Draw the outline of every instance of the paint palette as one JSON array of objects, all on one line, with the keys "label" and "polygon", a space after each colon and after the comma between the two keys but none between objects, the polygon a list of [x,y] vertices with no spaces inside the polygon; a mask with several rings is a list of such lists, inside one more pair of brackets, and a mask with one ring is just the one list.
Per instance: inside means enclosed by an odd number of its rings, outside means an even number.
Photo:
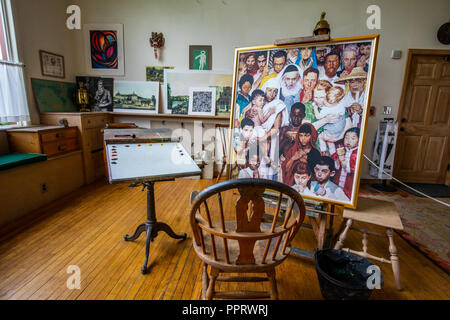
[{"label": "paint palette", "polygon": [[189,154],[179,142],[140,142],[138,143],[125,143],[107,144],[106,149],[109,178],[110,183],[115,183],[129,181],[142,181],[155,180],[167,177],[176,177],[200,175],[201,171]]}]

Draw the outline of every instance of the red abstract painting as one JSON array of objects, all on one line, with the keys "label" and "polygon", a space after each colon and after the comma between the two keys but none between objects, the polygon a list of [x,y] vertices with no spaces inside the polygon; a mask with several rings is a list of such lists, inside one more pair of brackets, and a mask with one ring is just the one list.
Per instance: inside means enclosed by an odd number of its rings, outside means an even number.
[{"label": "red abstract painting", "polygon": [[93,69],[118,69],[118,50],[117,35],[117,31],[113,30],[91,30],[90,33],[91,62]]}]

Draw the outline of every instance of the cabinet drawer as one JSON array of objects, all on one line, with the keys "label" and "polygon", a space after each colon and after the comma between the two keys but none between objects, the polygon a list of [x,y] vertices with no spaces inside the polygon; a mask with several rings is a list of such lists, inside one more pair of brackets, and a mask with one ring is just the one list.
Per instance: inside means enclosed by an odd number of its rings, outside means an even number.
[{"label": "cabinet drawer", "polygon": [[42,143],[45,143],[51,141],[62,140],[72,138],[77,138],[77,128],[67,128],[69,129],[55,130],[54,130],[50,132],[42,133],[41,135],[41,139]]},{"label": "cabinet drawer", "polygon": [[94,117],[87,117],[84,119],[83,120],[83,124],[85,128],[104,128],[107,122],[107,116],[96,116]]},{"label": "cabinet drawer", "polygon": [[68,139],[55,141],[44,143],[42,145],[42,149],[43,153],[50,157],[51,156],[67,152],[73,151],[79,149],[78,139],[74,138],[72,139]]}]

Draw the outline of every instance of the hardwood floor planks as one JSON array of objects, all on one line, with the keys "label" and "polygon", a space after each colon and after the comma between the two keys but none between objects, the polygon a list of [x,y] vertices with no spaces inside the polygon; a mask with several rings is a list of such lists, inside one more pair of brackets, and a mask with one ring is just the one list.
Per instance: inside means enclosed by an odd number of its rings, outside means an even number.
[{"label": "hardwood floor planks", "polygon": [[[202,263],[192,249],[192,234],[188,218],[190,193],[194,190],[201,190],[212,184],[212,180],[177,179],[173,182],[157,182],[155,189],[157,220],[169,224],[176,233],[186,232],[188,237],[185,241],[175,240],[161,232],[151,245],[149,259],[150,273],[142,276],[140,269],[144,261],[145,232],[134,242],[123,241],[124,233],[132,234],[138,225],[146,220],[146,193],[139,188],[128,188],[126,184],[114,185],[98,182],[75,191],[72,196],[59,200],[16,223],[21,228],[0,235],[0,299],[181,299],[201,299],[201,288]],[[395,233],[394,238],[399,254],[403,291],[396,290],[390,264],[377,263],[382,271],[384,282],[383,290],[375,290],[371,299],[450,299],[450,283],[447,275]],[[276,269],[280,299],[322,299],[314,264],[294,257],[290,257]],[[315,241],[312,231],[302,227],[292,245],[307,250],[313,250]],[[369,236],[369,250],[372,254],[388,258],[388,243],[386,238]],[[67,290],[66,283],[69,276],[66,272],[68,265],[78,265],[81,270],[81,290]],[[218,283],[220,290],[246,289],[251,290],[268,290],[268,283],[255,283],[248,287],[243,283]],[[362,246],[360,233],[349,232],[345,246],[359,250]],[[231,216],[234,199],[224,202],[225,216]],[[367,228],[377,232],[385,232],[380,228],[355,222],[355,227]],[[342,220],[339,216],[335,221],[335,230]]]}]

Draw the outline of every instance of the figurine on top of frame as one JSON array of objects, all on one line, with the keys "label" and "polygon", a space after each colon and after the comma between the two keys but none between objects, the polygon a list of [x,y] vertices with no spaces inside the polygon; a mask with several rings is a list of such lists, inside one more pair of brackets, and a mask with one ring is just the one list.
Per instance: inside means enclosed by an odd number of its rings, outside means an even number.
[{"label": "figurine on top of frame", "polygon": [[309,198],[326,200],[354,207],[356,202],[362,142],[364,134],[370,85],[376,35],[357,39],[344,39],[326,44],[236,49],[236,81],[234,89],[234,104],[232,128],[233,136],[231,152],[231,178],[262,178],[279,181],[288,185]]}]

